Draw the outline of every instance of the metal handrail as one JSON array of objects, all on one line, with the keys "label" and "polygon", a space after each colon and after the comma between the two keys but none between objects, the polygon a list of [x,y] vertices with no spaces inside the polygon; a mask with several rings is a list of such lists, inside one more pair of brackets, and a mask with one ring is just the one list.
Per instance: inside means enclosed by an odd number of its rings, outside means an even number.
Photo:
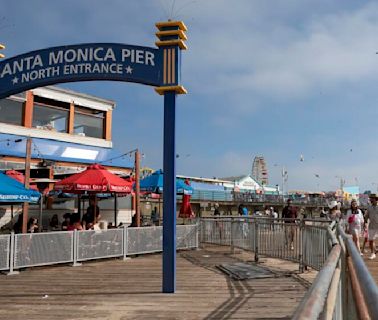
[{"label": "metal handrail", "polygon": [[[378,319],[378,288],[359,253],[350,235],[346,235],[341,225],[335,221],[306,219],[274,219],[270,217],[252,216],[217,216],[200,219],[207,223],[202,234],[207,236],[205,242],[226,245],[230,245],[231,251],[237,247],[255,252],[255,261],[258,261],[259,254],[299,262],[300,271],[309,266],[319,271],[318,275],[313,284],[296,311],[293,319],[315,319],[319,317],[323,319]],[[292,227],[300,231],[296,246],[289,248],[293,251],[288,251],[288,242],[284,246],[280,243],[274,248],[274,241],[279,240]],[[210,229],[213,224],[214,229]]]},{"label": "metal handrail", "polygon": [[351,236],[346,234],[339,224],[338,226],[337,231],[341,236],[345,242],[348,253],[351,259],[351,262],[356,272],[357,279],[360,285],[364,300],[366,303],[370,315],[375,317],[376,320],[378,313],[378,287],[365,264],[358,251],[353,241]]},{"label": "metal handrail", "polygon": [[341,252],[341,247],[337,243],[332,249],[323,267],[319,272],[311,288],[307,292],[300,305],[293,316],[293,319],[317,319],[322,312],[323,312],[328,293],[328,290],[330,287],[337,267]]}]

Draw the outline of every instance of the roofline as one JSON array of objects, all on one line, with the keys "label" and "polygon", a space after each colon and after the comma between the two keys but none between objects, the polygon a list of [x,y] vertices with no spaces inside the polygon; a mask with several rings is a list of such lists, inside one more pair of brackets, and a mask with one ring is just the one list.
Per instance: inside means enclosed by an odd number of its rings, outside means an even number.
[{"label": "roofline", "polygon": [[[79,97],[96,101],[100,103],[102,103],[112,105],[113,110],[116,104],[114,100],[107,99],[101,98],[97,96],[92,95],[79,92],[73,90],[60,87],[56,86],[48,86],[44,87],[34,88],[41,90],[46,89],[70,95],[73,95]],[[33,88],[32,91],[34,90]]]},{"label": "roofline", "polygon": [[194,179],[203,181],[214,182],[227,183],[231,183],[231,181],[216,179],[211,178],[195,177],[191,176],[177,175],[178,178],[182,178],[186,179],[185,178],[194,180]]}]

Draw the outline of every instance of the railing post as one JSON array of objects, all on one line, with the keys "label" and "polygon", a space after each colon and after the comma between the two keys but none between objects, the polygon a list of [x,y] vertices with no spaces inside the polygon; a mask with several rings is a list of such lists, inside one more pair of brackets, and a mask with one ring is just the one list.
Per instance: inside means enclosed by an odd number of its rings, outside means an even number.
[{"label": "railing post", "polygon": [[230,242],[231,252],[233,255],[235,251],[234,248],[234,239],[235,231],[234,233],[233,228],[235,224],[235,222],[233,218],[231,218],[230,225]]},{"label": "railing post", "polygon": [[8,271],[7,275],[14,275],[19,274],[19,271],[15,271],[14,269],[15,253],[15,234],[12,230],[10,237],[10,244],[9,248],[10,252],[9,259],[9,273]]},{"label": "railing post", "polygon": [[195,226],[196,233],[195,238],[196,236],[195,241],[195,246],[197,251],[199,248],[199,233],[201,221],[199,218],[196,223],[196,228]]},{"label": "railing post", "polygon": [[123,243],[122,247],[123,253],[123,261],[129,260],[131,258],[127,257],[128,251],[128,231],[129,231],[125,224],[124,226],[123,224]]},{"label": "railing post", "polygon": [[299,255],[299,272],[302,273],[304,272],[304,259],[306,248],[305,229],[305,221],[302,219],[300,222],[299,233],[300,231]]},{"label": "railing post", "polygon": [[75,229],[73,232],[73,265],[71,266],[75,267],[83,265],[77,261],[78,251],[78,244],[79,246],[78,239],[78,231]]},{"label": "railing post", "polygon": [[259,236],[258,234],[259,230],[258,221],[259,220],[255,219],[255,250],[254,249],[255,253],[255,257],[254,258],[255,262],[258,262],[259,258],[258,254],[259,248]]}]

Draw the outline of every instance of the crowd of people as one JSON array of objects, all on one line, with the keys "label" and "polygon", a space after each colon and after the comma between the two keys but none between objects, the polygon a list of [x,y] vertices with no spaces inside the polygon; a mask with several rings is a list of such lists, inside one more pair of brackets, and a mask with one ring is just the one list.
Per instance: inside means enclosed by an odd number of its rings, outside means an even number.
[{"label": "crowd of people", "polygon": [[[335,200],[330,201],[328,205],[328,212],[323,207],[320,213],[320,217],[326,220],[339,222],[351,236],[361,255],[366,254],[366,245],[369,244],[370,252],[369,259],[376,259],[376,248],[374,242],[378,237],[378,194],[369,194],[370,203],[365,210],[359,208],[357,200],[352,200],[350,207],[344,214],[341,210],[341,204]],[[288,198],[286,206],[282,210],[281,216],[285,225],[285,241],[287,246],[294,250],[294,242],[296,229],[294,221],[301,215],[302,219],[306,217],[305,213],[300,211],[298,208],[292,205],[292,200]],[[263,211],[256,211],[251,214],[253,216],[261,216],[276,219],[280,217],[273,207],[266,206]],[[249,216],[248,209],[241,203],[238,207],[238,214],[241,216]],[[214,212],[214,216],[220,216],[219,204],[215,204]],[[274,230],[274,219],[271,229]]]},{"label": "crowd of people", "polygon": [[[100,221],[101,217],[99,208],[96,204],[94,199],[91,199],[88,207],[85,213],[81,219],[80,217],[80,213],[65,213],[63,216],[63,221],[61,224],[57,214],[54,214],[50,220],[48,230],[51,231],[64,231],[100,229],[98,222]],[[27,230],[28,233],[36,233],[41,231],[37,219],[33,217],[28,219]],[[22,231],[23,214],[19,214],[18,221],[14,224],[13,229],[15,233],[21,233]]]}]

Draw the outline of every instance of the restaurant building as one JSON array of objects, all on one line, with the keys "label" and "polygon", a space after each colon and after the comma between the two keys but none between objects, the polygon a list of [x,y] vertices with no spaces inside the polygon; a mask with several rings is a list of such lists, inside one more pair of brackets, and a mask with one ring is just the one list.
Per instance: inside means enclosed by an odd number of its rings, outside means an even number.
[{"label": "restaurant building", "polygon": [[124,176],[130,175],[134,165],[133,158],[129,156],[123,156],[124,152],[114,149],[112,139],[112,116],[116,102],[54,86],[48,87],[38,88],[0,100],[0,170],[17,170],[22,172],[25,170],[26,146],[27,138],[31,137],[31,182],[37,183],[39,190],[46,192],[53,189],[53,183],[71,174],[83,171],[89,164],[99,163],[114,173]]}]

